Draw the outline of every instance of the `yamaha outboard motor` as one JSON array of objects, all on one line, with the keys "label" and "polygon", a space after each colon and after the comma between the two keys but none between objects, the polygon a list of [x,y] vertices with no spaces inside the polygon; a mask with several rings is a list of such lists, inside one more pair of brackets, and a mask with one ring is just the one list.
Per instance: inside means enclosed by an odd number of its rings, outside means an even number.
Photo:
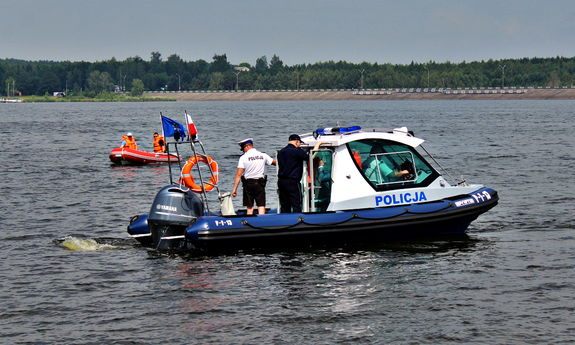
[{"label": "yamaha outboard motor", "polygon": [[204,208],[201,200],[195,193],[190,190],[182,188],[176,185],[170,185],[161,189],[156,196],[150,210],[148,218],[148,225],[152,234],[153,246],[157,249],[173,249],[187,246],[184,236],[185,229],[195,222],[199,216],[204,215]]}]

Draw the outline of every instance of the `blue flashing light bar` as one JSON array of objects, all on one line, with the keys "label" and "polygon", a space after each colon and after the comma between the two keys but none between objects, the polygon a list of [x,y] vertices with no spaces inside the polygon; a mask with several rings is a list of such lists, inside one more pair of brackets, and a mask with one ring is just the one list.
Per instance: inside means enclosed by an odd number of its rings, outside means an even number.
[{"label": "blue flashing light bar", "polygon": [[317,138],[317,136],[322,135],[331,135],[347,133],[359,130],[362,128],[359,126],[352,126],[350,127],[336,127],[317,129],[314,133],[314,137]]}]

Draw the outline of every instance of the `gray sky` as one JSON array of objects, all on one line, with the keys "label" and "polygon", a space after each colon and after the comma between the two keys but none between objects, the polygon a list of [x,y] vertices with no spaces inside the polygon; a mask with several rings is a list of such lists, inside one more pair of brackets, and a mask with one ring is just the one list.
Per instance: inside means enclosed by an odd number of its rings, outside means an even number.
[{"label": "gray sky", "polygon": [[149,62],[152,51],[160,52],[164,61],[169,55],[176,54],[188,62],[203,59],[211,63],[214,54],[227,54],[228,61],[233,64],[247,62],[254,65],[257,58],[266,55],[268,62],[275,53],[287,65],[332,61],[408,64],[412,61],[422,63],[432,60],[436,62],[452,62],[531,57],[575,56],[575,1],[567,0],[456,0],[395,0],[283,0],[205,0],[97,0],[3,0],[0,4],[0,21],[3,33],[0,48],[0,58],[12,58],[28,60],[81,61],[123,60],[137,55]]}]

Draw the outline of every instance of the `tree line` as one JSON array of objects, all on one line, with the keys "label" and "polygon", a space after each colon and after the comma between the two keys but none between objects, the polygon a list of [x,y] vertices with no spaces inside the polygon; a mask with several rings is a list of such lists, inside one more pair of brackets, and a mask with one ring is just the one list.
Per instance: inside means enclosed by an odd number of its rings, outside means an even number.
[{"label": "tree line", "polygon": [[226,54],[219,55],[215,54],[210,62],[201,59],[196,61],[185,61],[174,53],[164,60],[159,52],[152,52],[149,62],[138,56],[119,61],[114,58],[106,61],[84,62],[29,61],[14,59],[0,59],[0,79],[4,84],[6,93],[16,90],[23,95],[43,95],[67,91],[67,95],[81,95],[87,97],[95,97],[103,93],[130,92],[134,95],[141,95],[143,91],[240,90],[348,89],[421,88],[509,87],[570,86],[575,85],[575,57],[529,58],[452,63],[448,61],[441,63],[434,62],[402,64],[355,63],[330,61],[286,66],[275,53],[269,61],[266,56],[257,58],[254,65],[244,62],[236,66],[228,61]]}]

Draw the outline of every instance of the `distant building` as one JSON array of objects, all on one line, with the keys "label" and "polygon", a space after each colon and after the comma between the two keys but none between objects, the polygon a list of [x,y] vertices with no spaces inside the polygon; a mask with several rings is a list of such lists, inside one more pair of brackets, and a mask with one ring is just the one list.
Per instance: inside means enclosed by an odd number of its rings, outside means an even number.
[{"label": "distant building", "polygon": [[56,97],[65,97],[65,93],[63,92],[53,92],[53,96]]},{"label": "distant building", "polygon": [[241,72],[248,72],[251,70],[247,67],[239,66],[241,67],[235,67],[234,69]]}]

